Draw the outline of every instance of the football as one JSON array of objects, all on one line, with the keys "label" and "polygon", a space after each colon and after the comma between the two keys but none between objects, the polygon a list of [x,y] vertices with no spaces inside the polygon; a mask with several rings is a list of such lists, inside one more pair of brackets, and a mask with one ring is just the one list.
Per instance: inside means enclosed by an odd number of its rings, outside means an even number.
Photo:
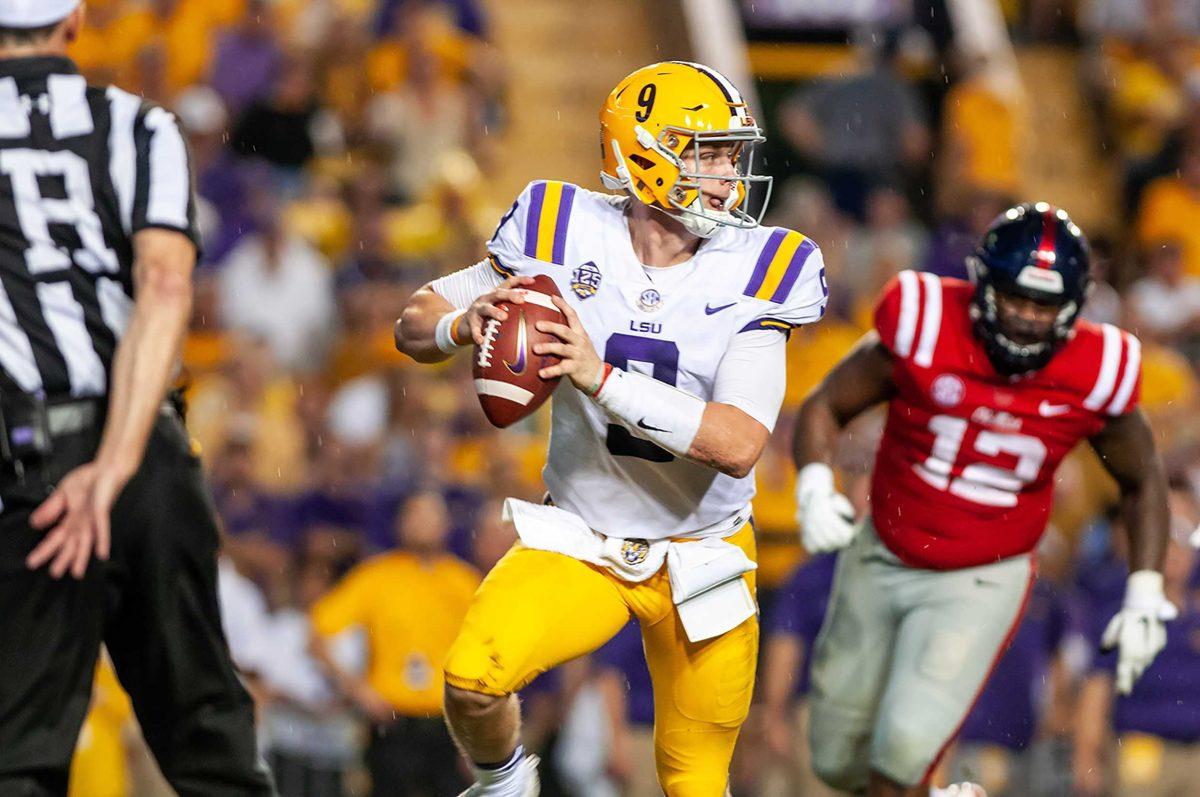
[{"label": "football", "polygon": [[552,296],[562,296],[553,280],[545,275],[537,275],[531,285],[526,286],[526,302],[517,306],[503,301],[497,306],[509,312],[506,321],[489,319],[483,328],[484,342],[475,347],[473,366],[474,387],[485,415],[494,426],[504,428],[528,416],[538,409],[556,388],[560,378],[544,380],[538,374],[541,369],[557,363],[560,358],[550,355],[534,355],[533,347],[541,341],[558,341],[557,337],[536,330],[536,322],[543,320],[563,323],[563,314],[552,302]]}]

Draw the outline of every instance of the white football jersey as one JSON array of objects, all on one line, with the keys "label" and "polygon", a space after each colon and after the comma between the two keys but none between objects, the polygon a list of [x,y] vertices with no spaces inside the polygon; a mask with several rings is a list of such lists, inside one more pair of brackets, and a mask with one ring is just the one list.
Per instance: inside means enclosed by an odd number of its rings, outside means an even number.
[{"label": "white football jersey", "polygon": [[[578,314],[598,354],[615,367],[646,374],[709,401],[712,397],[717,370],[734,336],[750,330],[777,329],[784,335],[793,327],[820,319],[828,296],[820,248],[800,233],[768,226],[747,230],[723,227],[703,243],[691,261],[666,269],[646,269],[634,254],[624,211],[628,199],[601,194],[558,181],[536,181],[528,185],[502,220],[488,246],[491,266],[504,276],[548,274]],[[554,503],[581,516],[593,529],[612,536],[660,540],[718,525],[746,509],[756,490],[753,473],[740,480],[674,456],[640,436],[638,428],[620,424],[565,379],[553,395],[551,436],[544,480]]]}]

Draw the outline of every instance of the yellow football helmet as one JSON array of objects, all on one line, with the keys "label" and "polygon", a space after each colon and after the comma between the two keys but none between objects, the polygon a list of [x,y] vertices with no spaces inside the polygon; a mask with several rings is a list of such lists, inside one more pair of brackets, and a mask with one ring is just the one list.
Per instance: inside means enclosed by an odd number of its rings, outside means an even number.
[{"label": "yellow football helmet", "polygon": [[[695,234],[707,238],[721,225],[743,228],[758,227],[769,200],[772,177],[752,173],[752,148],[766,140],[737,89],[721,73],[702,65],[679,60],[649,65],[624,78],[607,98],[600,113],[603,184],[610,190],[624,190],[641,202],[670,213]],[[701,144],[727,144],[733,146],[734,175],[701,172]],[[717,211],[707,206],[700,181],[712,179],[734,184],[723,210]],[[750,188],[757,183],[765,185],[766,194],[757,215],[751,215],[746,208]],[[693,166],[688,169],[683,158],[690,146]]]}]

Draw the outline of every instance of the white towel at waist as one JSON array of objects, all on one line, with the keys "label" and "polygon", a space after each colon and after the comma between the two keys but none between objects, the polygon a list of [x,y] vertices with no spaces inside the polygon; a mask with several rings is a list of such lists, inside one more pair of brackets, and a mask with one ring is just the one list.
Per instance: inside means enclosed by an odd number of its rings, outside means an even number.
[{"label": "white towel at waist", "polygon": [[[704,537],[692,540],[655,540],[625,539],[603,535],[587,526],[581,517],[561,508],[508,498],[503,505],[502,518],[513,522],[522,543],[529,548],[562,554],[609,570],[620,579],[633,583],[645,581],[666,565],[674,604],[690,640],[695,642],[717,636],[735,627],[756,612],[755,602],[742,575],[758,567],[741,548],[718,537]],[[748,508],[740,523],[730,524],[735,531],[749,520]]]}]

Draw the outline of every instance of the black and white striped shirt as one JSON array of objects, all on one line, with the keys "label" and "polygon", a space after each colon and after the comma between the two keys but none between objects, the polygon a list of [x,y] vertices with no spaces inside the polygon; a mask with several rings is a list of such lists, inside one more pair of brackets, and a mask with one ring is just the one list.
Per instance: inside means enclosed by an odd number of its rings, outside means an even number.
[{"label": "black and white striped shirt", "polygon": [[194,203],[186,144],[172,113],[117,88],[90,87],[69,59],[54,57],[0,60],[0,366],[3,388],[55,396],[100,396],[106,394],[113,354],[133,308],[132,235],[152,226],[179,231],[195,241]]}]

